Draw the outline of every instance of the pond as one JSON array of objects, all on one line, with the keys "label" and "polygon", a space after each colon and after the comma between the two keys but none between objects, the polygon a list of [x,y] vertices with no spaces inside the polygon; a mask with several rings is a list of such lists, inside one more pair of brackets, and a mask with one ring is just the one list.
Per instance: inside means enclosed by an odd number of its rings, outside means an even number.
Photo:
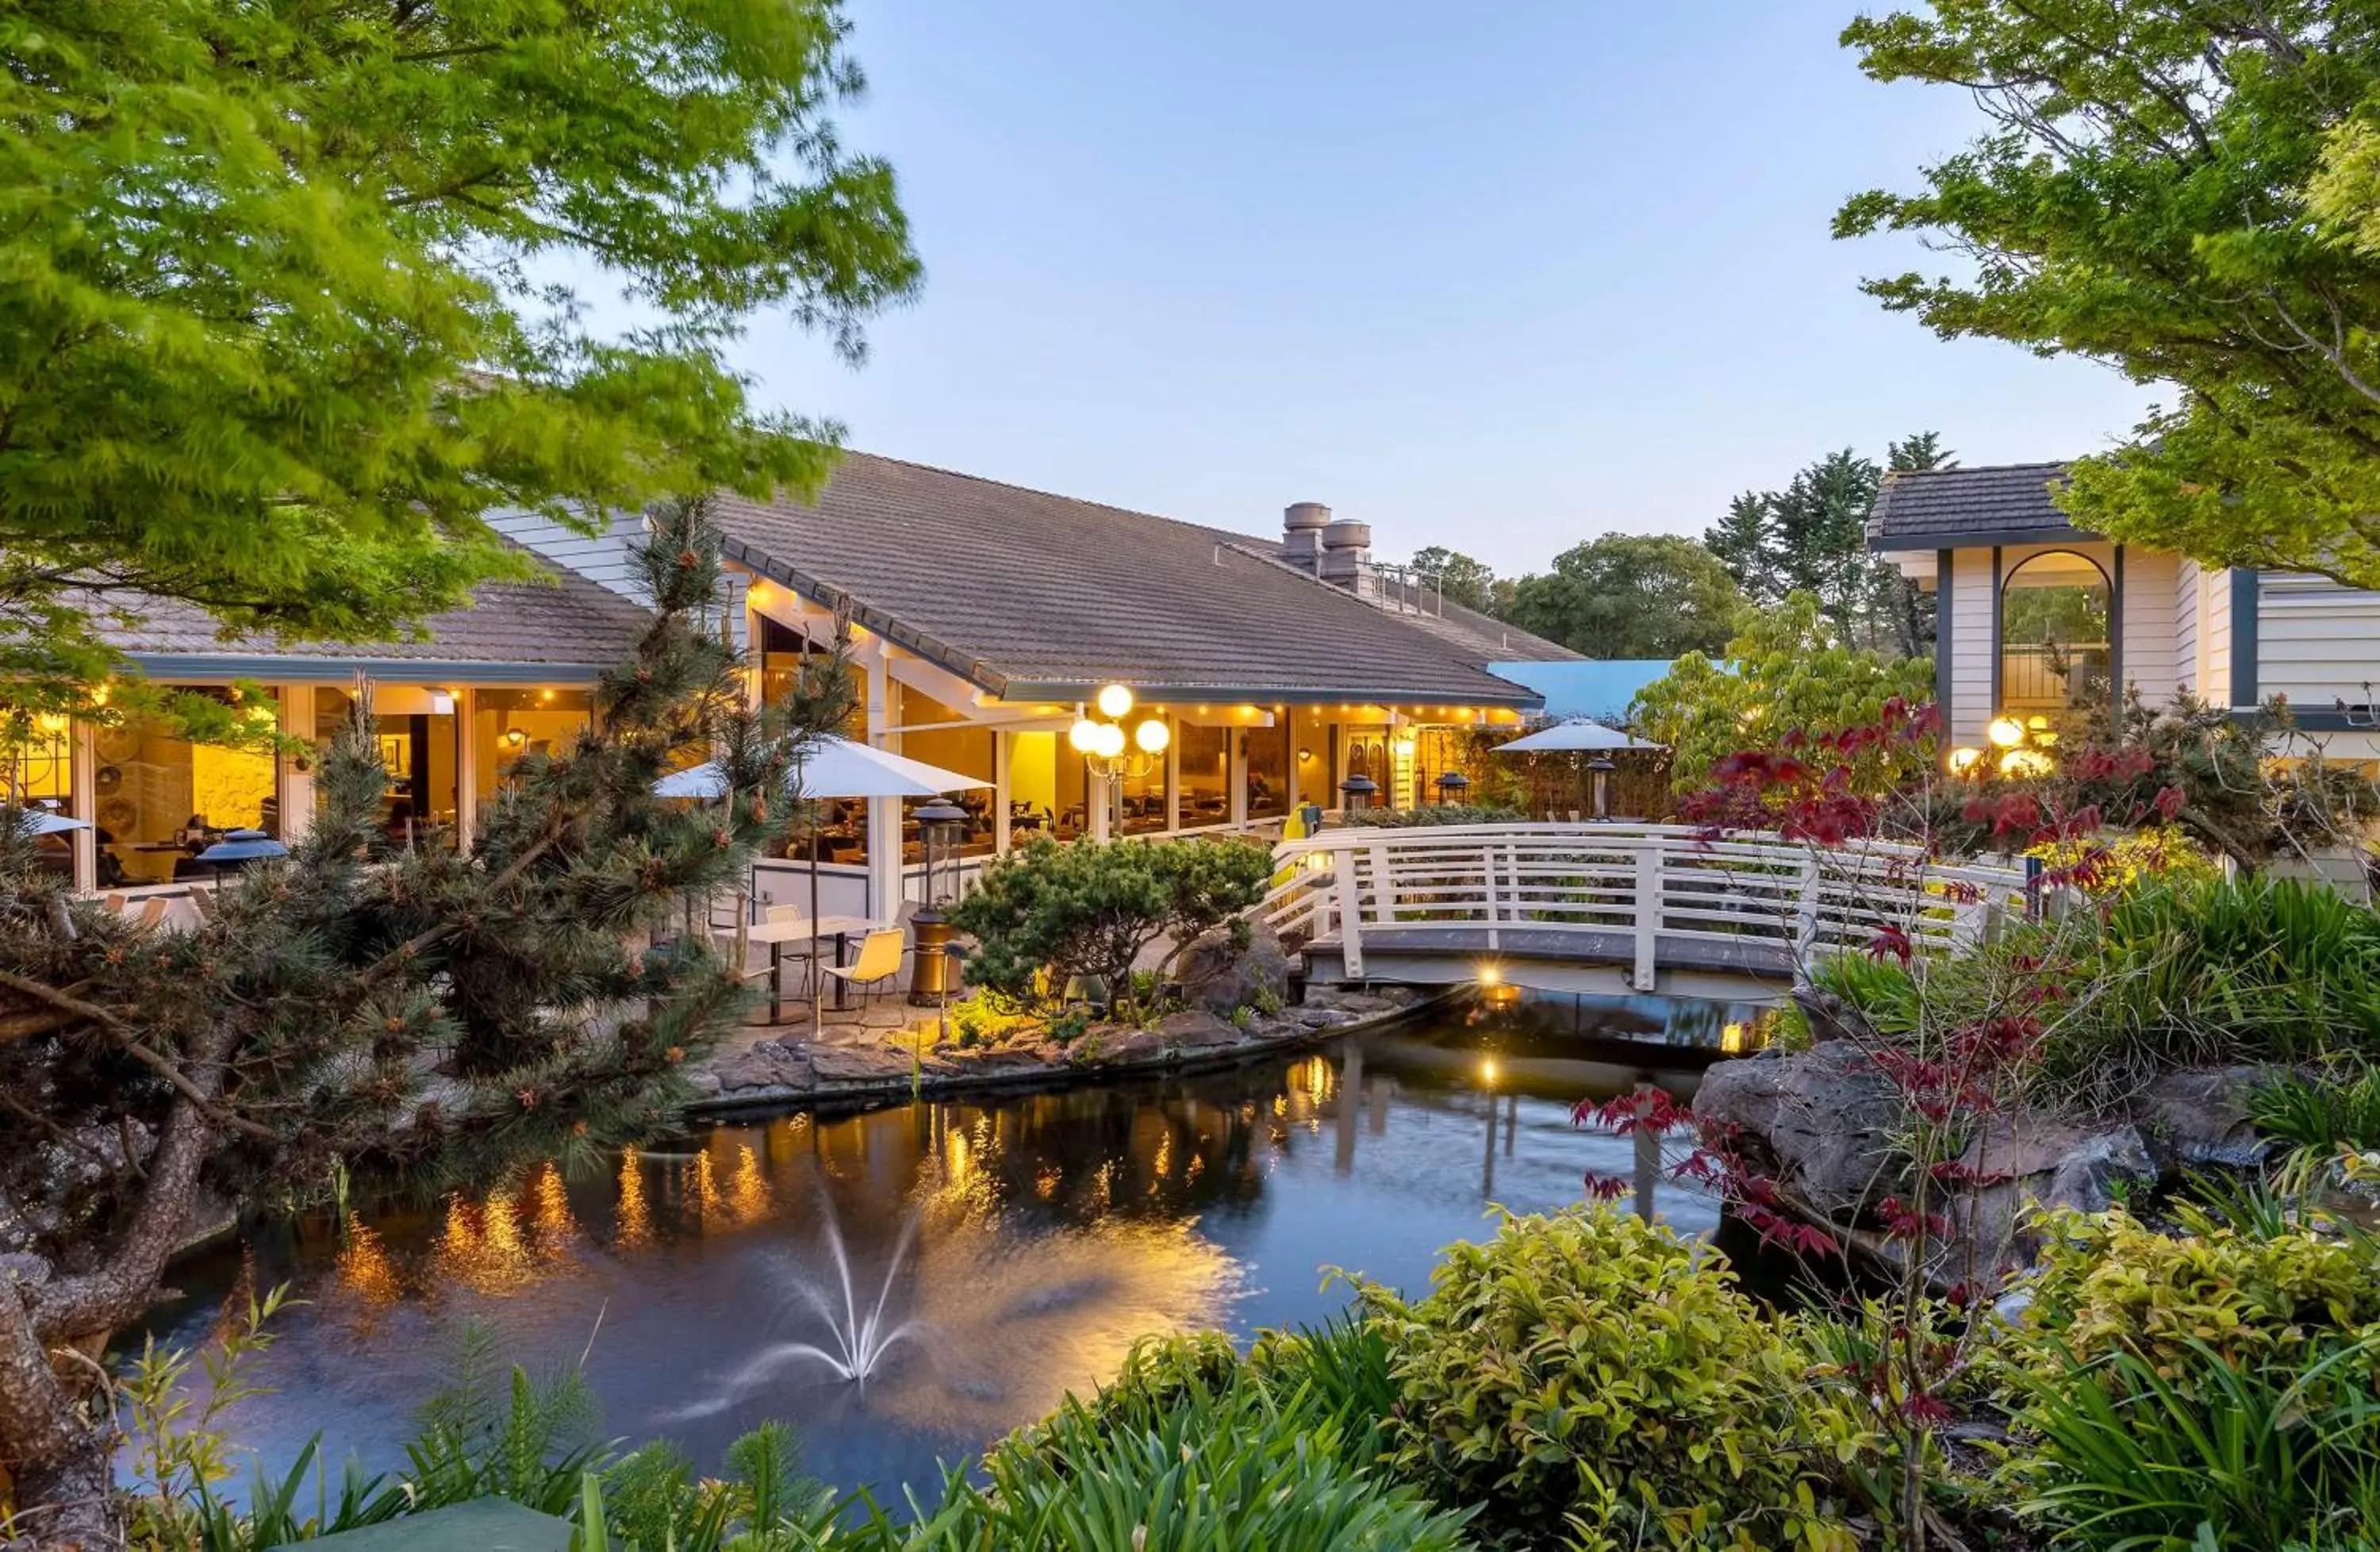
[{"label": "pond", "polygon": [[[1332,1267],[1420,1292],[1442,1244],[1491,1232],[1489,1203],[1534,1212],[1578,1201],[1585,1174],[1651,1179],[1634,1142],[1574,1128],[1571,1104],[1654,1079],[1683,1097],[1715,1046],[1756,1039],[1758,1010],[1651,999],[1520,999],[1509,995],[1434,1025],[1363,1037],[1229,1072],[1045,1094],[913,1104],[837,1118],[797,1115],[711,1126],[677,1148],[633,1154],[585,1180],[543,1168],[512,1192],[360,1217],[343,1232],[327,1218],[267,1222],[173,1270],[184,1296],[150,1326],[164,1341],[203,1341],[250,1260],[258,1285],[287,1282],[303,1303],[277,1319],[278,1340],[249,1376],[272,1392],[238,1401],[226,1415],[238,1441],[282,1465],[318,1430],[333,1461],[352,1449],[373,1470],[397,1465],[421,1400],[458,1373],[468,1330],[534,1372],[583,1358],[610,1437],[674,1438],[711,1469],[733,1437],[772,1416],[801,1428],[807,1470],[843,1488],[868,1485],[891,1502],[1076,1390],[1110,1378],[1135,1338],[1212,1326],[1234,1332],[1323,1320],[1348,1302]],[[1707,1235],[1719,1222],[1714,1200],[1663,1180],[1655,1209],[1683,1231]],[[1622,1039],[1675,1044],[1630,1060]]]}]

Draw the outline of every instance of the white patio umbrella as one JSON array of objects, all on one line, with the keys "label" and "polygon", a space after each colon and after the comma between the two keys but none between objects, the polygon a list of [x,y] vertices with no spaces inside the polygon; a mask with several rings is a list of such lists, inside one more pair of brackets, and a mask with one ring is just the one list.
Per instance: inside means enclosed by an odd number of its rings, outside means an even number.
[{"label": "white patio umbrella", "polygon": [[[792,784],[804,799],[856,799],[884,797],[927,797],[955,791],[991,786],[990,781],[971,777],[838,736],[825,734],[815,741],[794,771]],[[725,790],[725,777],[715,764],[706,764],[664,778],[655,785],[656,794],[667,797],[719,796]],[[819,890],[815,849],[809,864],[814,981],[818,952]],[[814,983],[811,1000],[814,1036],[820,1026],[819,996]]]},{"label": "white patio umbrella", "polygon": [[21,832],[30,836],[39,836],[91,828],[88,821],[37,808],[22,810]]},{"label": "white patio umbrella", "polygon": [[1635,738],[1627,734],[1593,721],[1578,721],[1559,723],[1498,746],[1497,752],[1571,752],[1629,749],[1658,749],[1667,746]]}]

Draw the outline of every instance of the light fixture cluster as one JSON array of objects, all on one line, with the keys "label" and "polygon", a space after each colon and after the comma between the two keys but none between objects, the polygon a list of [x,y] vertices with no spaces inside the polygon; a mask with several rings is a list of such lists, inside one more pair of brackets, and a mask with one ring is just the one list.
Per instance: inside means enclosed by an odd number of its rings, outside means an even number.
[{"label": "light fixture cluster", "polygon": [[1988,760],[1989,769],[2005,777],[2020,778],[2046,775],[2056,768],[2052,752],[2060,736],[2046,716],[2035,714],[2022,720],[2008,714],[1994,719],[1985,729],[1989,749],[1972,746],[1952,749],[1949,767],[1954,775],[1980,775]]},{"label": "light fixture cluster", "polygon": [[1123,723],[1134,709],[1135,698],[1128,686],[1112,683],[1099,689],[1094,704],[1102,720],[1080,714],[1069,731],[1069,746],[1087,759],[1099,762],[1103,776],[1121,775],[1131,761],[1127,750],[1136,750],[1139,757],[1152,760],[1163,755],[1170,742],[1170,730],[1160,718],[1148,716],[1127,735]]}]

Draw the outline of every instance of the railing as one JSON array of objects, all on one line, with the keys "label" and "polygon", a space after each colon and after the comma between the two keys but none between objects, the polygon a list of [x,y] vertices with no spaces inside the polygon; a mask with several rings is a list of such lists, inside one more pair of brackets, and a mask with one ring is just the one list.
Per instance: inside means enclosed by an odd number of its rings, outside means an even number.
[{"label": "railing", "polygon": [[1867,950],[1904,934],[1913,954],[1951,951],[1978,941],[1999,915],[2026,909],[2026,875],[2017,867],[1938,864],[1908,846],[1876,843],[1827,850],[1757,833],[1714,839],[1690,827],[1603,823],[1526,823],[1415,829],[1340,829],[1277,847],[1277,883],[1256,914],[1286,939],[1336,940],[1349,975],[1364,976],[1366,940],[1415,940],[1412,928],[1483,928],[1490,952],[1525,936],[1534,952],[1561,952],[1561,936],[1629,944],[1634,986],[1649,990],[1661,960],[1705,945],[1723,952],[1762,954],[1799,970],[1825,953]]},{"label": "railing", "polygon": [[2104,701],[2110,692],[2112,658],[2107,644],[2057,645],[2005,644],[2001,649],[2000,709],[2056,710]]}]

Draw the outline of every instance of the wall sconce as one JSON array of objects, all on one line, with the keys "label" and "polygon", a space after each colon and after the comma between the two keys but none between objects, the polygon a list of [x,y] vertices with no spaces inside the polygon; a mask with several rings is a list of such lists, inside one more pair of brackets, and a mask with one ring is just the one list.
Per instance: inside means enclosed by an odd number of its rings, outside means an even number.
[{"label": "wall sconce", "polygon": [[1314,758],[1311,749],[1306,747],[1300,747],[1296,753],[1297,761],[1302,765],[1310,763]]},{"label": "wall sconce", "polygon": [[524,746],[528,739],[525,730],[516,728],[506,731],[502,736],[502,740],[508,747],[517,750]]}]

